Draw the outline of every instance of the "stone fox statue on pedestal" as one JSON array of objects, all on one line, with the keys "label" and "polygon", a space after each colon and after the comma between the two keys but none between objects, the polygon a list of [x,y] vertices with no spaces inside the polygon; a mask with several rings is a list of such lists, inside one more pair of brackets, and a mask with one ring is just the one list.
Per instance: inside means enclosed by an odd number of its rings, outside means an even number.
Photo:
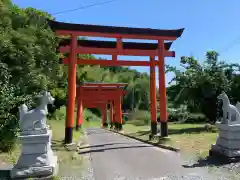
[{"label": "stone fox statue on pedestal", "polygon": [[49,104],[53,104],[53,103],[55,99],[51,96],[50,92],[44,92],[44,93],[40,100],[40,105],[35,109],[28,111],[28,107],[24,104],[20,106],[19,110],[20,118],[20,127],[21,131],[25,131],[37,129],[43,129],[47,128],[46,121],[46,117],[48,113],[47,105]]},{"label": "stone fox statue on pedestal", "polygon": [[231,123],[235,122],[234,123],[238,122],[239,124],[240,120],[240,103],[238,102],[235,106],[231,104],[230,103],[229,99],[226,93],[224,92],[222,92],[218,97],[219,100],[220,98],[223,102],[222,108],[223,112],[223,123]]}]

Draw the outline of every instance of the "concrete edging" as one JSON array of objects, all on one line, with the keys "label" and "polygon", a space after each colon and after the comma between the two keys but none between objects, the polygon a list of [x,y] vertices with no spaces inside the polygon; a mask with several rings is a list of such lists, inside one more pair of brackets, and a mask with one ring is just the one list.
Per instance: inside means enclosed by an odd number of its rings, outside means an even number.
[{"label": "concrete edging", "polygon": [[152,145],[156,147],[162,148],[163,149],[170,150],[175,152],[179,152],[180,150],[179,148],[175,148],[170,146],[160,144],[154,143],[144,140],[137,138],[133,136],[129,135],[113,130],[109,129],[104,129],[121,135],[122,135],[126,137],[128,137],[142,142],[145,143]]}]

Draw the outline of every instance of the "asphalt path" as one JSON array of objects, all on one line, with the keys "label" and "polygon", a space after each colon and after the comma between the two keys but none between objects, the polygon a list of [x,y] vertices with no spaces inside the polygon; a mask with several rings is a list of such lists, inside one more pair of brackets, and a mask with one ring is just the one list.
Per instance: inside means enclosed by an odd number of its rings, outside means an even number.
[{"label": "asphalt path", "polygon": [[166,150],[147,144],[141,142],[103,129],[97,128],[86,129],[86,131],[88,138],[89,147],[80,149],[80,154],[84,154],[89,153],[91,157],[92,166],[95,180],[165,180],[201,180],[207,180],[220,179],[211,177],[207,170],[199,167],[193,168],[184,168],[182,160],[180,154],[172,151]]}]

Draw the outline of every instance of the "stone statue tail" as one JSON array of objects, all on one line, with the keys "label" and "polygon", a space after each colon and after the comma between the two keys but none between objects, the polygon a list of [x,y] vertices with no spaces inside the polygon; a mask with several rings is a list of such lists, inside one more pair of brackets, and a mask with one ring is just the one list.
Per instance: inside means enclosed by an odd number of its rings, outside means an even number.
[{"label": "stone statue tail", "polygon": [[26,105],[24,104],[22,105],[21,105],[19,109],[20,121],[22,120],[23,116],[27,113],[28,109]]},{"label": "stone statue tail", "polygon": [[240,102],[237,102],[236,107],[239,113],[240,113]]}]

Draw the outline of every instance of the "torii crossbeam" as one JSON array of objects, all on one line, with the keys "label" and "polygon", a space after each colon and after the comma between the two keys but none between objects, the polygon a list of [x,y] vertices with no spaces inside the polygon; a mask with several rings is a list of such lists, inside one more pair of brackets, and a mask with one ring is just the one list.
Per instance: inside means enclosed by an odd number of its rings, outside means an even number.
[{"label": "torii crossbeam", "polygon": [[[168,119],[167,114],[167,103],[165,81],[165,66],[164,57],[175,57],[175,51],[169,51],[172,42],[165,43],[164,41],[174,41],[182,35],[184,29],[169,30],[165,30],[141,28],[117,27],[109,26],[103,26],[79,24],[73,24],[60,22],[49,20],[48,22],[50,26],[58,35],[71,37],[71,39],[64,40],[60,44],[59,51],[62,53],[69,53],[68,57],[62,61],[63,63],[68,65],[68,95],[67,114],[65,134],[65,143],[71,143],[72,141],[74,112],[76,89],[76,64],[87,65],[116,66],[150,66],[150,85],[151,107],[151,128],[152,134],[157,134],[157,121],[156,98],[155,66],[158,66],[159,84],[160,110],[161,132],[162,137],[168,136],[168,132],[167,123]],[[103,54],[112,56],[112,60],[81,59],[77,59],[75,54]],[[142,61],[118,60],[118,55],[137,56],[146,56],[150,57],[150,60]],[[114,38],[117,40],[115,41],[78,40],[79,36],[95,37]],[[157,43],[147,43],[123,42],[124,39],[134,39],[157,40]],[[158,60],[155,59],[157,55]]]}]

